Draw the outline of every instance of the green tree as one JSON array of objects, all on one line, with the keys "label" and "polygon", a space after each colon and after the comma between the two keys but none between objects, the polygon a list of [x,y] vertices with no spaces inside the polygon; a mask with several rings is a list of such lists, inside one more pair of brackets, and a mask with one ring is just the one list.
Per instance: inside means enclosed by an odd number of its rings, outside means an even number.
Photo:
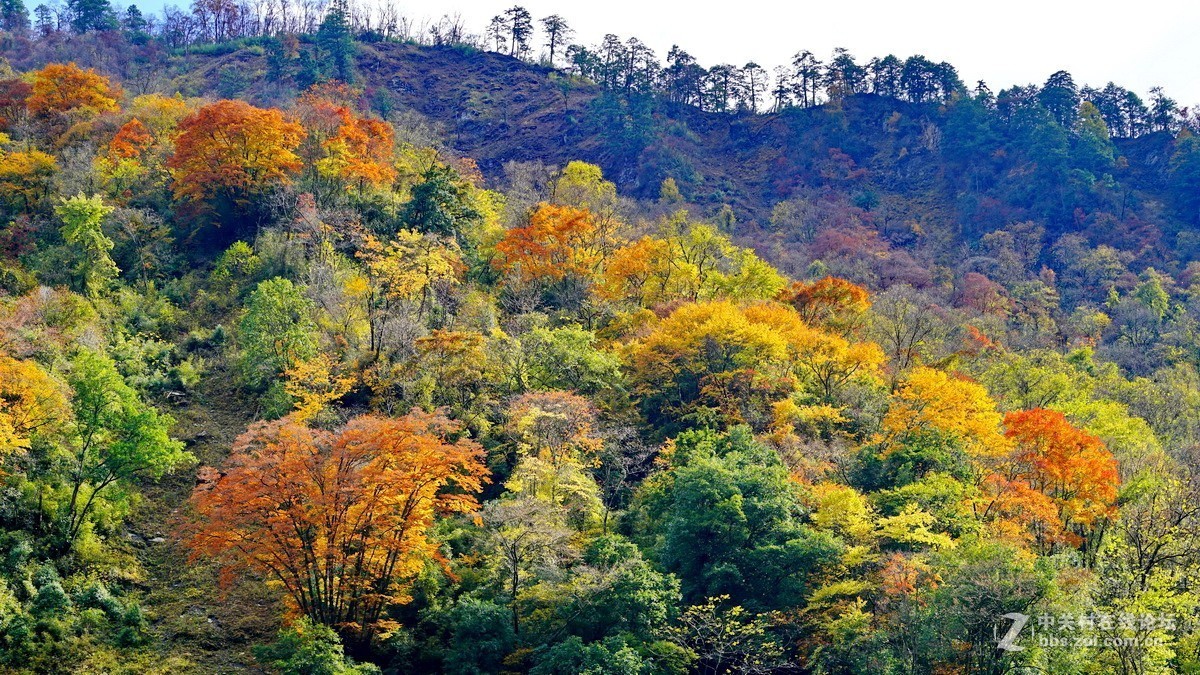
[{"label": "green tree", "polygon": [[313,358],[317,354],[316,324],[314,320],[315,306],[291,280],[276,277],[259,283],[247,300],[245,313],[239,323],[238,342],[240,349],[239,368],[247,384],[253,387],[261,387],[268,384],[301,361]]},{"label": "green tree", "polygon": [[510,55],[522,59],[529,51],[529,41],[533,33],[532,17],[528,10],[519,6],[514,6],[503,13],[507,23],[507,27],[510,37]]},{"label": "green tree", "polygon": [[1175,150],[1170,160],[1169,181],[1171,195],[1181,217],[1190,224],[1200,224],[1200,138],[1185,130],[1180,133],[1175,144]]},{"label": "green tree", "polygon": [[1108,128],[1098,109],[1090,102],[1085,101],[1080,105],[1074,128],[1074,153],[1083,166],[1097,175],[1113,169],[1115,149],[1111,141]]},{"label": "green tree", "polygon": [[402,221],[410,228],[420,231],[463,238],[465,229],[483,220],[483,214],[471,203],[468,188],[454,170],[448,167],[434,167],[425,172],[422,182],[413,187],[411,200],[407,203],[401,216]]},{"label": "green tree", "polygon": [[29,29],[29,14],[23,0],[0,0],[0,30],[11,32],[23,32]]},{"label": "green tree", "polygon": [[1071,75],[1064,71],[1058,71],[1050,76],[1037,95],[1038,100],[1060,126],[1070,128],[1074,123],[1076,111],[1080,108],[1079,100],[1080,95]]},{"label": "green tree", "polygon": [[77,249],[77,261],[75,269],[77,288],[89,296],[97,296],[114,281],[120,272],[110,255],[115,243],[103,233],[101,226],[105,218],[112,213],[113,208],[105,205],[99,195],[85,197],[81,194],[68,199],[63,199],[54,211],[64,224],[60,231],[65,241]]},{"label": "green tree", "polygon": [[633,543],[618,535],[606,535],[591,542],[583,552],[581,568],[573,585],[578,589],[590,592],[563,595],[573,600],[564,607],[568,620],[566,624],[571,633],[590,641],[620,635],[631,636],[648,643],[662,633],[675,616],[681,599],[679,582],[674,576],[656,571]]},{"label": "green tree", "polygon": [[574,33],[562,16],[555,14],[542,18],[540,22],[546,35],[549,64],[554,64],[556,54],[563,44],[570,40]]},{"label": "green tree", "polygon": [[74,31],[81,34],[91,31],[98,31],[113,30],[117,28],[117,19],[109,0],[68,0],[67,4],[71,14],[71,26]]},{"label": "green tree", "polygon": [[529,671],[531,675],[575,675],[581,673],[592,675],[638,675],[650,671],[652,664],[645,661],[638,651],[618,637],[610,638],[600,642],[584,643],[579,637],[571,636],[565,640],[548,647],[539,657],[536,665]]},{"label": "green tree", "polygon": [[[1047,565],[1038,565],[1035,557],[1006,542],[972,540],[933,555],[930,561],[931,570],[942,582],[917,601],[907,616],[901,614],[894,638],[911,659],[908,672],[930,672],[939,664],[956,664],[962,672],[999,674],[1015,670],[1005,654],[997,651],[994,628],[997,618],[1011,612],[1028,612],[1034,605],[1053,591],[1053,573]],[[1034,654],[1019,654],[1016,658],[1029,657]],[[1044,672],[1063,672],[1050,669]]]},{"label": "green tree", "polygon": [[635,540],[644,543],[666,570],[679,575],[685,600],[695,603],[712,596],[729,595],[734,603],[757,612],[803,606],[810,591],[810,576],[838,559],[843,544],[828,533],[814,531],[802,522],[802,508],[789,474],[776,453],[755,441],[748,427],[737,427],[725,435],[702,430],[686,432],[674,440],[669,469],[650,478],[636,497],[632,515],[623,523]]},{"label": "green tree", "polygon": [[62,518],[62,532],[68,546],[76,540],[94,508],[101,492],[112,485],[144,475],[157,478],[194,459],[181,442],[170,438],[169,431],[175,420],[142,401],[136,392],[127,385],[109,358],[97,352],[85,349],[73,360],[68,381],[74,392],[72,401],[74,420],[68,448],[70,456],[66,478],[72,490]]},{"label": "green tree", "polygon": [[[1098,603],[1105,613],[1179,617],[1194,616],[1200,601],[1191,581],[1200,571],[1200,495],[1194,468],[1184,468],[1177,476],[1156,476],[1139,484],[1129,504],[1123,505],[1121,515],[1100,551],[1096,567],[1104,582],[1097,592]],[[1124,673],[1185,672],[1195,663],[1194,633],[1181,626],[1165,630],[1163,626],[1136,622],[1120,626],[1118,635],[1129,640],[1107,644],[1099,659],[1107,671]]]},{"label": "green tree", "polygon": [[483,520],[488,529],[488,545],[498,562],[499,582],[509,600],[512,634],[521,634],[521,600],[523,591],[539,579],[539,574],[555,574],[575,552],[570,540],[574,532],[565,526],[563,515],[555,506],[531,497],[490,501],[483,509]]},{"label": "green tree", "polygon": [[354,82],[354,61],[356,49],[349,19],[347,0],[334,0],[316,34],[316,42],[326,56],[329,73],[332,77],[346,83]]},{"label": "green tree", "polygon": [[447,612],[446,622],[450,635],[443,658],[443,668],[451,675],[478,675],[502,671],[505,657],[515,648],[516,636],[512,626],[510,610],[496,603],[472,598],[465,598]]},{"label": "green tree", "polygon": [[127,9],[121,23],[123,29],[132,33],[145,33],[148,27],[148,24],[140,8],[135,5],[130,5]]},{"label": "green tree", "polygon": [[284,675],[375,675],[382,672],[373,664],[358,664],[345,656],[341,640],[332,628],[312,621],[307,617],[302,617],[293,626],[281,630],[276,641],[268,645],[256,646],[253,651],[259,662]]},{"label": "green tree", "polygon": [[530,386],[537,389],[551,390],[555,389],[574,390],[584,394],[591,394],[618,389],[621,384],[620,361],[618,357],[597,348],[595,334],[578,326],[566,326],[558,328],[537,328],[522,336],[521,343],[527,364],[526,375]]}]

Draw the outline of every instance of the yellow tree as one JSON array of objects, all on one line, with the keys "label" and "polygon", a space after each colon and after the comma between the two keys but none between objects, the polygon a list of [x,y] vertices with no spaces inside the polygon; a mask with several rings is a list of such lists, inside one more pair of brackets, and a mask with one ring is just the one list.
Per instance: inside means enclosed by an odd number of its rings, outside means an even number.
[{"label": "yellow tree", "polygon": [[599,487],[585,469],[594,463],[603,444],[596,431],[597,411],[586,398],[563,391],[525,393],[510,404],[507,432],[516,442],[519,460],[506,486],[513,492],[523,493],[565,508],[577,521],[585,521],[600,510]]},{"label": "yellow tree", "polygon": [[152,93],[135,97],[129,104],[125,112],[132,117],[138,119],[159,142],[168,143],[181,122],[199,104],[197,99],[184,99],[180,96],[168,96]]},{"label": "yellow tree", "polygon": [[0,352],[0,460],[10,453],[29,448],[33,434],[48,427],[68,422],[70,414],[67,404],[64,386],[49,375],[36,362],[29,360],[19,360]]},{"label": "yellow tree", "polygon": [[285,391],[296,401],[293,416],[297,422],[306,423],[314,419],[331,403],[345,396],[351,389],[355,379],[339,372],[338,364],[326,354],[322,353],[311,359],[299,360],[285,372]]},{"label": "yellow tree", "polygon": [[169,178],[166,162],[174,150],[174,136],[179,123],[191,111],[192,106],[180,97],[166,97],[155,93],[135,98],[126,111],[129,120],[119,128],[104,152],[97,155],[94,165],[114,197],[126,199],[164,188]]},{"label": "yellow tree", "polygon": [[854,333],[862,325],[864,316],[871,306],[868,290],[845,280],[830,275],[812,282],[794,282],[781,292],[778,299],[795,308],[804,322],[812,326],[819,326],[843,335]]},{"label": "yellow tree", "polygon": [[296,111],[308,134],[302,149],[306,162],[316,176],[334,185],[361,191],[369,186],[384,186],[393,182],[398,174],[393,165],[394,131],[390,124],[380,120],[361,117],[355,114],[352,103],[358,94],[347,85],[333,82],[315,85],[298,98]]},{"label": "yellow tree", "polygon": [[551,203],[588,211],[593,214],[597,246],[604,258],[622,243],[620,237],[623,225],[618,217],[618,198],[615,184],[604,179],[601,168],[595,165],[579,161],[573,161],[568,163],[559,176],[551,183]]},{"label": "yellow tree", "polygon": [[[1098,523],[1115,514],[1119,480],[1117,462],[1099,438],[1072,425],[1061,412],[1043,409],[1011,412],[1004,417],[1005,435],[1014,445],[1013,452],[987,480],[984,496],[992,501],[986,506],[1026,526],[1037,541],[1044,547],[1060,542],[1079,546]],[[1034,504],[1044,516],[1032,521],[1023,515],[1035,511]]]},{"label": "yellow tree", "polygon": [[385,243],[368,234],[358,255],[366,267],[369,289],[364,298],[367,304],[367,315],[371,330],[371,348],[377,356],[382,348],[382,326],[401,305],[416,301],[418,316],[424,316],[432,301],[432,290],[435,285],[456,283],[463,269],[460,255],[452,240],[446,241],[432,233],[421,233],[411,230],[401,230]]},{"label": "yellow tree", "polygon": [[763,322],[765,314],[761,312],[750,315],[735,303],[726,300],[682,305],[660,322],[645,337],[628,344],[626,354],[634,391],[639,397],[651,424],[670,432],[711,417],[734,423],[744,421],[761,427],[767,418],[769,404],[794,392],[797,384],[792,372],[788,343],[776,323]]},{"label": "yellow tree", "polygon": [[629,302],[648,307],[678,300],[710,300],[722,298],[738,300],[757,300],[775,297],[785,285],[784,278],[750,249],[738,247],[711,225],[688,223],[686,212],[679,212],[663,223],[663,236],[658,238],[646,237],[619,247],[606,258],[597,294],[606,300]]},{"label": "yellow tree", "polygon": [[789,356],[794,363],[794,370],[809,386],[810,390],[825,404],[835,403],[844,387],[856,378],[874,382],[885,359],[883,351],[873,342],[852,342],[844,337],[805,324],[793,308],[779,303],[762,302],[750,305],[744,310],[751,320],[771,326],[787,341]]},{"label": "yellow tree", "polygon": [[627,302],[637,306],[650,307],[669,300],[672,296],[672,275],[674,270],[669,243],[660,239],[645,236],[615,250],[605,266],[601,282],[597,288],[597,294],[604,299],[614,302]]},{"label": "yellow tree", "polygon": [[787,283],[781,275],[749,249],[738,247],[714,226],[689,221],[687,212],[679,211],[662,223],[662,237],[669,245],[673,287],[680,298],[691,300],[726,298],[742,300],[774,298]]},{"label": "yellow tree", "polygon": [[901,442],[908,435],[931,429],[946,433],[962,442],[969,455],[979,458],[1004,456],[1011,448],[1011,443],[1001,432],[1002,415],[996,410],[996,404],[982,385],[964,378],[950,375],[943,371],[926,367],[917,367],[910,372],[893,395],[883,422],[884,435],[886,443]]},{"label": "yellow tree", "polygon": [[6,152],[0,150],[0,200],[9,206],[21,211],[28,211],[50,194],[51,181],[58,169],[57,161],[53,156],[38,150]]}]

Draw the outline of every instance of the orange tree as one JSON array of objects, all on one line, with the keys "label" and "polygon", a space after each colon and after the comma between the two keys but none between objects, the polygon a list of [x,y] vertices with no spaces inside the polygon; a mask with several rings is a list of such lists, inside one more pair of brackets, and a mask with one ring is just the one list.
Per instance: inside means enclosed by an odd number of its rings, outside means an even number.
[{"label": "orange tree", "polygon": [[590,287],[602,263],[603,254],[594,215],[585,209],[541,203],[531,215],[528,225],[511,229],[496,246],[496,257],[493,264],[511,283],[525,287],[553,288],[561,297],[578,301],[583,295],[583,289]]},{"label": "orange tree", "polygon": [[383,187],[392,183],[398,175],[391,162],[394,149],[394,129],[382,120],[358,117],[351,105],[356,93],[346,85],[338,83],[327,83],[313,86],[298,99],[296,111],[307,132],[307,138],[300,150],[311,172],[310,178],[314,188],[326,187],[362,191],[369,187]]},{"label": "orange tree", "polygon": [[794,307],[803,321],[810,325],[819,325],[844,335],[854,332],[860,327],[871,304],[868,291],[860,286],[837,277],[827,276],[814,282],[794,282],[780,293],[778,300]]},{"label": "orange tree", "polygon": [[[1044,550],[1056,543],[1082,545],[1100,522],[1115,514],[1119,478],[1117,462],[1099,438],[1072,425],[1062,413],[1044,408],[1008,413],[1004,420],[1006,437],[1014,444],[1014,451],[1007,461],[987,480],[985,493],[1003,510],[1005,506],[1015,515],[1036,510],[1050,515],[1028,524],[1030,533]],[[1029,504],[1042,505],[1037,509],[1030,509]]]},{"label": "orange tree", "polygon": [[109,79],[90,69],[81,69],[73,63],[62,64],[52,63],[31,74],[31,91],[26,102],[29,112],[36,118],[63,128],[72,121],[84,121],[89,120],[104,112],[114,112],[119,109],[118,100],[122,94],[120,88],[112,84]]},{"label": "orange tree", "polygon": [[480,445],[468,440],[451,440],[460,427],[442,416],[415,411],[398,419],[362,415],[335,432],[311,429],[290,418],[255,424],[236,440],[231,457],[220,471],[206,467],[192,497],[195,519],[188,542],[194,555],[217,556],[230,572],[246,570],[262,573],[281,584],[297,610],[318,621],[334,627],[363,646],[393,626],[383,615],[389,606],[410,601],[409,587],[429,559],[438,557],[436,544],[428,532],[438,514],[470,512],[479,506],[475,496],[489,479]]},{"label": "orange tree", "polygon": [[209,212],[219,224],[249,217],[253,221],[261,197],[277,187],[289,184],[293,175],[300,171],[302,163],[295,151],[305,134],[302,126],[274,109],[260,109],[241,101],[223,100],[202,107],[181,121],[174,155],[167,161],[174,180],[174,191],[176,198]]}]

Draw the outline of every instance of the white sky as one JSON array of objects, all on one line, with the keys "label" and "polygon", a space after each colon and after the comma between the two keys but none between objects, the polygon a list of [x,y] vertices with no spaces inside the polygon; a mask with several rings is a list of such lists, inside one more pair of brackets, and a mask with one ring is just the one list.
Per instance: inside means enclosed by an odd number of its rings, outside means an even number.
[{"label": "white sky", "polygon": [[1110,80],[1144,95],[1151,86],[1159,85],[1182,105],[1200,104],[1200,2],[1170,0],[1009,0],[1005,2],[933,0],[860,0],[853,2],[830,0],[693,0],[689,2],[642,0],[606,0],[572,3],[550,0],[438,0],[422,4],[399,0],[400,8],[413,17],[460,13],[473,32],[481,32],[491,17],[516,3],[528,8],[536,19],[557,12],[576,30],[576,42],[593,45],[607,33],[637,37],[663,58],[672,44],[678,44],[706,66],[726,62],[740,65],[752,60],[769,69],[789,61],[792,54],[806,48],[825,61],[836,47],[846,47],[862,64],[874,56],[923,54],[932,60],[952,62],[969,88],[983,78],[995,92],[1013,84],[1041,83],[1056,70],[1069,70],[1078,84],[1102,86]]}]

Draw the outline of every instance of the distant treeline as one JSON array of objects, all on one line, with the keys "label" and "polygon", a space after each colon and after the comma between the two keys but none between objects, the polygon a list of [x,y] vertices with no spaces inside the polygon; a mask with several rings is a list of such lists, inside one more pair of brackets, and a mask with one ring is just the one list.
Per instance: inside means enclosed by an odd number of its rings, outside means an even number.
[{"label": "distant treeline", "polygon": [[553,15],[537,19],[518,5],[493,18],[482,31],[474,31],[460,15],[446,15],[436,20],[419,20],[403,14],[394,2],[350,4],[343,0],[195,0],[188,9],[168,5],[159,15],[144,13],[134,4],[121,11],[106,0],[56,0],[27,9],[24,0],[0,0],[0,26],[11,39],[50,39],[64,34],[103,31],[122,31],[134,42],[156,41],[168,49],[180,50],[250,38],[317,35],[330,18],[359,41],[399,41],[438,46],[457,45],[506,54],[524,60],[560,68],[625,96],[654,96],[668,103],[694,107],[707,112],[746,114],[777,112],[790,107],[812,107],[853,94],[873,94],[918,103],[945,103],[956,97],[975,96],[1007,118],[1020,109],[1039,104],[1064,126],[1069,126],[1083,101],[1094,104],[1114,137],[1134,137],[1150,132],[1200,128],[1196,112],[1180,106],[1157,86],[1149,91],[1149,101],[1111,81],[1103,87],[1079,86],[1065,70],[1052,74],[1043,85],[1014,86],[994,94],[983,81],[968,89],[952,64],[914,55],[903,59],[891,54],[862,63],[841,47],[825,62],[806,49],[797,52],[790,63],[769,70],[752,61],[744,65],[718,64],[706,68],[680,46],[672,46],[664,62],[641,40],[608,34],[599,44],[588,46],[572,43],[574,31],[563,16]]}]

